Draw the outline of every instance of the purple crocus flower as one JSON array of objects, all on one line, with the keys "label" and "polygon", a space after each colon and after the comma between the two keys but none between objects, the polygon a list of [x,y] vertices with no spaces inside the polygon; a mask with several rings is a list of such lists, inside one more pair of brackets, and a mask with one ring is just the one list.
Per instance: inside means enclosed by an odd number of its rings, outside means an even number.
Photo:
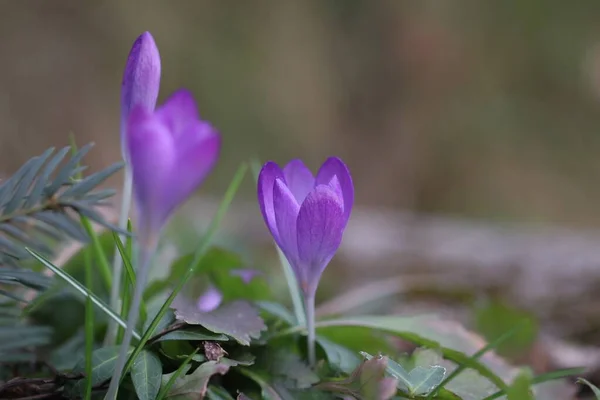
[{"label": "purple crocus flower", "polygon": [[125,131],[130,113],[137,107],[141,107],[145,110],[149,112],[154,110],[158,96],[161,73],[161,62],[159,52],[152,35],[148,32],[144,32],[135,41],[130,51],[126,64],[122,81],[121,98],[121,127],[122,149],[126,160]]},{"label": "purple crocus flower", "polygon": [[200,119],[194,99],[188,91],[183,89],[176,92],[161,106],[154,113],[139,105],[132,111],[128,121],[127,134],[127,147],[133,172],[133,188],[138,210],[138,231],[141,242],[145,244],[154,243],[159,232],[174,210],[190,196],[212,169],[218,157],[221,141],[220,136],[211,124]]},{"label": "purple crocus flower", "polygon": [[354,199],[354,190],[351,176],[347,167],[339,158],[331,157],[322,165],[315,178],[309,169],[299,160],[293,160],[282,169],[274,162],[268,162],[263,166],[258,179],[258,198],[262,214],[266,224],[279,247],[285,255],[293,270],[305,297],[314,297],[321,275],[340,245],[343,233],[349,219]]}]

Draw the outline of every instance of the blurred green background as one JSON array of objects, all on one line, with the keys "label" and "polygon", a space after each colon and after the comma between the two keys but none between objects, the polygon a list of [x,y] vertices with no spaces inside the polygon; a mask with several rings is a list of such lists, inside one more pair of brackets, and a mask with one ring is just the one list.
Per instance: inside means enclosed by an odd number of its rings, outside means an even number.
[{"label": "blurred green background", "polygon": [[[122,70],[131,44],[142,31],[151,30],[161,51],[163,74],[159,103],[180,86],[193,90],[202,114],[220,129],[224,138],[222,159],[203,191],[221,194],[238,164],[252,156],[284,162],[293,157],[301,157],[315,170],[326,156],[336,154],[348,162],[354,176],[358,204],[505,220],[558,223],[573,226],[597,226],[600,221],[598,180],[600,176],[600,30],[597,23],[600,7],[598,1],[445,1],[355,0],[272,1],[111,1],[97,2],[59,1],[0,1],[0,169],[10,175],[24,160],[49,146],[66,144],[72,131],[80,142],[95,141],[99,147],[89,158],[95,169],[119,160],[119,95]],[[250,200],[254,189],[248,184],[244,193]]]}]

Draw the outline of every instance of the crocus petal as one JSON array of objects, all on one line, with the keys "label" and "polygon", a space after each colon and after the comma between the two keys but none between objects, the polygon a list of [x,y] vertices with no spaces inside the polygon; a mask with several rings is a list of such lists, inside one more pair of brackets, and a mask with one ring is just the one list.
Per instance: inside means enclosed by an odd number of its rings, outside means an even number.
[{"label": "crocus petal", "polygon": [[335,192],[339,199],[340,203],[344,202],[342,189],[338,178],[335,174],[326,186],[328,186]]},{"label": "crocus petal", "polygon": [[161,61],[158,49],[152,36],[149,32],[145,32],[136,39],[130,51],[126,64],[123,77],[121,95],[121,120],[122,140],[124,145],[124,129],[126,128],[129,115],[134,108],[138,106],[143,108],[148,111],[154,110],[158,96],[160,83],[161,67]]},{"label": "crocus petal", "polygon": [[288,187],[294,196],[298,204],[302,204],[305,198],[315,185],[315,179],[312,173],[301,160],[297,159],[291,161],[284,167],[283,171],[286,183]]},{"label": "crocus petal", "polygon": [[215,286],[211,286],[197,299],[197,309],[202,312],[210,312],[214,310],[219,307],[223,299],[223,295]]},{"label": "crocus petal", "polygon": [[344,228],[346,223],[343,206],[337,194],[328,185],[318,185],[306,198],[300,208],[297,221],[297,234],[299,263],[302,267],[303,275],[299,277],[301,286],[305,293],[313,294],[323,271],[337,250],[341,242]]},{"label": "crocus petal", "polygon": [[279,236],[276,223],[273,202],[273,190],[276,179],[284,179],[283,173],[277,164],[273,162],[267,162],[262,168],[259,174],[257,188],[257,195],[260,208],[263,218],[269,230],[277,243],[279,243]]},{"label": "crocus petal", "polygon": [[176,160],[175,147],[168,129],[143,108],[139,107],[134,109],[129,118],[126,138],[128,151],[133,171],[134,192],[139,209],[140,221],[143,225],[142,232],[146,230],[154,231],[159,229],[166,217],[165,212],[160,209],[165,185],[170,178],[170,173]]},{"label": "crocus petal", "polygon": [[169,129],[178,141],[178,136],[183,134],[187,129],[189,125],[197,123],[200,119],[196,103],[191,92],[185,89],[179,89],[170,96],[160,108],[156,110],[156,115]]},{"label": "crocus petal", "polygon": [[[169,214],[189,197],[205,179],[211,171],[216,163],[219,155],[221,142],[220,136],[215,133],[208,135],[201,134],[205,137],[194,137],[194,132],[188,132],[175,144],[178,156],[175,163],[175,167],[169,180],[164,187],[164,202],[163,206],[167,214]],[[198,123],[199,124],[190,128],[193,130],[205,130],[204,123]],[[183,143],[189,143],[186,147]]]},{"label": "crocus petal", "polygon": [[292,267],[297,266],[298,250],[296,228],[296,222],[300,207],[289,189],[281,179],[276,179],[273,191],[273,200],[275,219],[279,237],[278,244],[280,248],[286,256]]},{"label": "crocus petal", "polygon": [[336,157],[329,157],[318,171],[316,179],[316,185],[328,185],[333,177],[336,176],[338,180],[343,194],[344,214],[345,221],[347,222],[350,216],[354,201],[354,188],[351,176],[347,167],[343,162],[343,161]]}]

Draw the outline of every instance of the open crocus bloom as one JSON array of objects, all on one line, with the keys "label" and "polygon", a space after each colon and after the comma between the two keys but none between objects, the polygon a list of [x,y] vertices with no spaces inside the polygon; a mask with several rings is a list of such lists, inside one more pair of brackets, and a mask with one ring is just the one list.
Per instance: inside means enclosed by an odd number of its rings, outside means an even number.
[{"label": "open crocus bloom", "polygon": [[279,247],[287,258],[305,295],[313,297],[322,273],[340,245],[343,233],[349,219],[354,199],[354,190],[351,176],[345,164],[339,158],[331,157],[322,165],[315,178],[309,169],[299,160],[293,160],[282,169],[274,162],[267,162],[261,170],[258,181],[258,198],[262,214],[266,224]]},{"label": "open crocus bloom", "polygon": [[187,90],[178,90],[164,104],[153,112],[143,107],[135,107],[128,120],[127,135],[127,148],[133,172],[133,186],[138,212],[138,230],[141,241],[156,239],[159,232],[174,210],[192,194],[210,172],[217,160],[220,147],[220,136],[211,124],[200,119],[193,97]]}]

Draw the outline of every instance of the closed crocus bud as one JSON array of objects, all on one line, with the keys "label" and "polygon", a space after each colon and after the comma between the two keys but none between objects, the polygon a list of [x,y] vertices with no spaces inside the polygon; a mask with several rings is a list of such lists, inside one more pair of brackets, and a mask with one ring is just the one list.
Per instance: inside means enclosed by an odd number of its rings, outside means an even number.
[{"label": "closed crocus bud", "polygon": [[[122,145],[124,145],[125,130],[127,126],[127,121],[132,110],[138,106],[149,112],[154,110],[158,96],[159,90],[161,71],[161,62],[159,52],[152,35],[148,32],[144,32],[135,41],[130,51],[125,68],[122,84],[121,97],[121,125]],[[125,146],[121,146],[125,156]]]},{"label": "closed crocus bud", "polygon": [[137,230],[141,244],[154,245],[160,231],[175,209],[181,204],[195,191],[212,169],[218,158],[220,147],[220,136],[211,124],[200,119],[193,97],[187,90],[180,90],[175,93],[160,107],[153,112],[143,107],[136,107],[129,117],[127,131],[127,147],[133,174],[133,190],[138,210]]},{"label": "closed crocus bud", "polygon": [[341,242],[343,233],[349,219],[354,199],[354,190],[350,172],[340,159],[333,157],[325,161],[315,178],[309,169],[299,160],[293,160],[282,169],[274,162],[268,162],[263,166],[258,179],[258,198],[262,215],[276,243],[285,255],[293,270],[305,296],[314,297],[322,273],[336,252]]}]

